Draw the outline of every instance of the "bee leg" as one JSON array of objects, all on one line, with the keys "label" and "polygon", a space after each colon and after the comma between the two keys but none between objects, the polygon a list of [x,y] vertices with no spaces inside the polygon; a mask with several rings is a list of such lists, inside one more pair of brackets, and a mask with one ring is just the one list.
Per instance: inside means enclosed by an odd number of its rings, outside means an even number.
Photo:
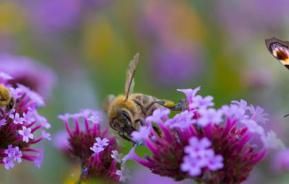
[{"label": "bee leg", "polygon": [[126,140],[134,143],[134,141],[125,133],[121,131],[117,133],[119,134],[118,135]]},{"label": "bee leg", "polygon": [[171,110],[176,111],[183,111],[187,109],[188,109],[188,107],[186,101],[184,99],[180,100],[177,104],[176,103],[174,107],[170,108]]},{"label": "bee leg", "polygon": [[134,124],[135,124],[139,126],[144,126],[145,124],[145,123],[143,119],[136,119]]},{"label": "bee leg", "polygon": [[166,100],[162,100],[164,101],[155,101],[155,103],[157,103],[165,107],[171,109],[169,110],[178,111],[182,111],[187,109],[187,105],[185,100],[181,100],[177,103],[176,103],[172,101]]}]

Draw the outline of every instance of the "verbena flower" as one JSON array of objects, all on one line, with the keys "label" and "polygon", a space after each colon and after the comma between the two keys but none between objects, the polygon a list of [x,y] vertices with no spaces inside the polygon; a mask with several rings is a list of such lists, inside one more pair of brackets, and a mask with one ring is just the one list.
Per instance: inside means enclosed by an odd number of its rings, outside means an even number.
[{"label": "verbena flower", "polygon": [[27,57],[7,55],[1,55],[0,58],[0,71],[8,74],[12,77],[10,81],[9,82],[13,85],[21,84],[40,94],[41,96],[46,97],[50,95],[54,86],[55,80],[55,74],[48,68]]},{"label": "verbena flower", "polygon": [[178,90],[185,93],[188,109],[175,115],[171,119],[167,109],[157,110],[151,116],[146,118],[146,125],[137,131],[132,133],[133,139],[146,147],[151,152],[150,156],[141,157],[136,154],[134,148],[130,152],[127,156],[127,159],[132,159],[144,166],[148,168],[154,173],[163,176],[168,176],[177,180],[182,180],[188,178],[193,179],[201,183],[212,184],[219,184],[223,183],[230,184],[235,184],[240,183],[246,179],[255,165],[263,159],[269,149],[283,145],[272,131],[267,131],[261,126],[268,119],[262,108],[250,105],[244,100],[238,101],[234,101],[230,104],[217,109],[213,107],[213,97],[203,97],[197,94],[200,88],[192,89]]},{"label": "verbena flower", "polygon": [[64,150],[69,152],[72,155],[80,160],[82,169],[81,174],[80,180],[102,179],[111,182],[118,182],[122,180],[124,176],[122,174],[123,169],[122,161],[119,157],[118,152],[118,146],[115,138],[109,135],[107,129],[102,130],[100,125],[101,121],[99,112],[91,110],[84,110],[80,112],[75,114],[68,114],[60,115],[59,118],[64,121],[67,133],[67,142],[66,142],[60,146],[65,149]]},{"label": "verbena flower", "polygon": [[23,86],[19,85],[11,84],[12,77],[8,77],[8,74],[0,73],[0,84],[1,86],[0,95],[3,100],[5,91],[8,92],[12,99],[9,104],[1,107],[0,110],[0,133],[1,137],[0,142],[0,163],[3,164],[6,169],[12,169],[15,165],[20,163],[24,160],[30,161],[34,163],[37,167],[39,167],[43,158],[43,152],[40,148],[35,148],[34,145],[37,145],[45,139],[49,139],[49,134],[46,129],[50,128],[50,125],[45,118],[38,113],[39,106],[44,105],[44,102],[40,96],[34,92]]}]

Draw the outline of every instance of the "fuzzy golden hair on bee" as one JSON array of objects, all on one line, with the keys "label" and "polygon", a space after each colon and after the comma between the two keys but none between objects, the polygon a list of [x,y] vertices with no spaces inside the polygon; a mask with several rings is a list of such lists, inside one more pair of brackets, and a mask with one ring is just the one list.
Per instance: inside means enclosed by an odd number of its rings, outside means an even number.
[{"label": "fuzzy golden hair on bee", "polygon": [[137,108],[135,103],[126,99],[126,96],[122,95],[120,95],[116,97],[110,102],[107,112],[109,117],[113,118],[113,117],[117,116],[118,111],[121,109],[127,109],[132,112],[135,112]]},{"label": "fuzzy golden hair on bee", "polygon": [[4,107],[8,106],[11,102],[12,98],[10,94],[9,89],[4,86],[5,85],[0,84],[0,107]]}]

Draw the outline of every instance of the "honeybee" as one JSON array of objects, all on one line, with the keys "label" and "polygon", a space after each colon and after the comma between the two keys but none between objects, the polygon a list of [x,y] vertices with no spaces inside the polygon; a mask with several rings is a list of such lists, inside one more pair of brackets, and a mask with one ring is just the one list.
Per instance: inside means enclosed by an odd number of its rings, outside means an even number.
[{"label": "honeybee", "polygon": [[289,69],[289,42],[287,41],[283,41],[279,39],[272,37],[274,38],[267,39],[265,40],[266,46],[269,51],[273,56],[274,57],[283,65],[288,69]]},{"label": "honeybee", "polygon": [[152,114],[155,109],[159,108],[164,107],[168,108],[172,110],[179,111],[185,108],[183,103],[175,103],[169,100],[162,100],[152,96],[139,93],[133,93],[134,85],[134,78],[136,71],[137,66],[139,62],[139,54],[137,53],[133,58],[130,63],[127,70],[125,85],[124,94],[116,96],[110,95],[107,102],[107,111],[109,122],[110,127],[116,131],[121,137],[129,141],[134,142],[131,138],[131,132],[138,130],[140,126],[144,125],[144,121],[146,117]]},{"label": "honeybee", "polygon": [[0,84],[0,108],[5,108],[6,111],[8,111],[12,109],[14,105],[14,100],[11,95],[8,88],[7,88],[2,84]]}]

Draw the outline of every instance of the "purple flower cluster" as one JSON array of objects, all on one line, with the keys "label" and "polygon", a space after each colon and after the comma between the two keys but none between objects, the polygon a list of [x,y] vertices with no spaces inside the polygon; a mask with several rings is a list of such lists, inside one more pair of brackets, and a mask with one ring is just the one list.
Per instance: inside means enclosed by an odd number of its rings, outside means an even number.
[{"label": "purple flower cluster", "polygon": [[80,6],[81,5],[81,1],[77,0],[40,0],[36,2],[29,0],[24,1],[26,2],[25,6],[27,10],[27,17],[31,19],[31,21],[34,25],[35,26],[42,30],[46,32],[56,32],[66,30],[69,28],[73,27],[79,20],[81,11]]},{"label": "purple flower cluster", "polygon": [[[123,180],[123,166],[122,161],[119,157],[118,152],[118,146],[115,138],[110,136],[107,129],[101,131],[101,125],[100,127],[101,119],[99,116],[99,112],[87,109],[75,114],[68,114],[60,115],[59,117],[65,124],[66,129],[68,136],[64,135],[68,138],[64,143],[62,139],[58,146],[66,152],[68,152],[73,156],[79,159],[81,163],[82,169],[80,180],[83,181],[96,179],[96,178],[111,182],[117,182]],[[75,124],[73,129],[70,124]],[[63,138],[63,132],[61,136]]]},{"label": "purple flower cluster", "polygon": [[34,27],[46,33],[54,33],[68,31],[72,30],[79,25],[79,24],[84,17],[84,14],[91,10],[96,11],[96,10],[104,8],[113,2],[110,0],[88,0],[84,1],[80,0],[39,0],[36,2],[33,0],[24,0],[25,4],[24,5],[27,15]]},{"label": "purple flower cluster", "polygon": [[5,55],[1,55],[0,58],[0,71],[8,74],[13,77],[9,82],[13,85],[21,84],[28,87],[34,91],[45,97],[49,96],[51,94],[55,81],[55,75],[53,71],[46,67],[29,58],[20,56]]},{"label": "purple flower cluster", "polygon": [[267,116],[262,108],[250,105],[244,100],[238,101],[234,101],[229,105],[225,105],[218,109],[214,108],[213,98],[211,96],[203,97],[197,94],[200,88],[192,89],[178,90],[186,94],[187,109],[171,118],[169,117],[170,111],[167,109],[158,109],[150,116],[146,118],[146,125],[142,127],[137,131],[132,133],[132,136],[135,141],[142,144],[150,150],[151,156],[140,157],[135,152],[134,147],[127,156],[128,159],[132,159],[151,170],[155,174],[172,177],[176,180],[182,180],[186,178],[192,178],[199,182],[209,184],[221,184],[219,183],[233,184],[240,183],[246,179],[255,165],[263,159],[269,148],[272,148],[283,145],[272,131],[267,132],[261,125],[267,121]]},{"label": "purple flower cluster", "polygon": [[[1,137],[0,142],[0,162],[7,170],[13,168],[15,164],[20,163],[24,160],[32,161],[38,167],[39,167],[43,158],[43,150],[32,147],[45,139],[50,140],[50,134],[45,130],[50,128],[50,125],[46,119],[38,113],[38,107],[44,105],[44,101],[38,94],[23,86],[18,84],[16,85],[9,82],[14,79],[7,74],[1,72],[0,77],[0,94],[1,98],[0,119],[0,133]],[[6,99],[8,103],[4,105]]]}]

